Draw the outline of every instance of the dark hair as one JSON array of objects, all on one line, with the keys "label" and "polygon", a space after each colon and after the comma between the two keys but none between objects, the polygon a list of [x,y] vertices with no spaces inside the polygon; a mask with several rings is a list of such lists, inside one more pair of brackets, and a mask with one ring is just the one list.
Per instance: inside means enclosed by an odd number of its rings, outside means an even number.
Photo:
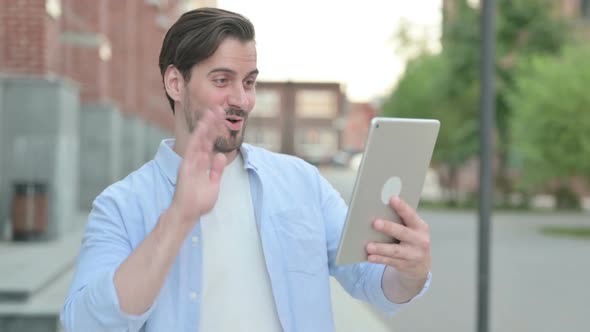
[{"label": "dark hair", "polygon": [[[217,8],[200,8],[185,13],[175,22],[165,35],[159,58],[159,66],[163,80],[167,68],[172,65],[178,69],[186,82],[190,81],[191,70],[194,65],[210,57],[227,37],[232,37],[242,41],[252,41],[255,37],[254,27],[250,21],[240,14]],[[166,96],[174,113],[174,102],[165,90]]]}]

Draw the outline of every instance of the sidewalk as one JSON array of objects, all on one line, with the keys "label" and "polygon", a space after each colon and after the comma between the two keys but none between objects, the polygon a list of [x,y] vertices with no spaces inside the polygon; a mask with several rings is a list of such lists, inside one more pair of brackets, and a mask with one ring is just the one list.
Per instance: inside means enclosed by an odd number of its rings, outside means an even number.
[{"label": "sidewalk", "polygon": [[[0,307],[0,331],[6,332],[21,331],[50,332],[58,331],[59,315],[72,276],[77,254],[79,250],[82,234],[82,227],[54,241],[46,242],[0,242]],[[76,217],[79,219],[78,225],[84,225],[86,218],[86,214],[80,214]]]}]

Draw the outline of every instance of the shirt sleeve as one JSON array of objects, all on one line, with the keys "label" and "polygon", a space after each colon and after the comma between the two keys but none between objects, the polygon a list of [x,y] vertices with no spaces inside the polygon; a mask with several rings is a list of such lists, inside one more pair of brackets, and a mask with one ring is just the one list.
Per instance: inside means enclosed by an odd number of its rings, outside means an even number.
[{"label": "shirt sleeve", "polygon": [[123,220],[121,208],[125,206],[130,195],[119,195],[109,188],[94,201],[93,208],[89,216],[84,235],[76,269],[71,286],[60,316],[63,327],[67,332],[82,331],[138,331],[146,321],[153,307],[141,315],[128,315],[121,310],[113,279],[116,269],[131,253],[132,249]]},{"label": "shirt sleeve", "polygon": [[375,303],[377,307],[381,308],[382,311],[393,316],[397,311],[411,302],[415,299],[420,297],[428,290],[432,276],[431,272],[428,273],[427,279],[422,289],[418,294],[408,301],[400,304],[395,303],[390,301],[386,296],[382,287],[382,279],[386,266],[384,265],[379,265],[381,269],[377,269],[371,276],[372,281],[367,286],[375,288],[367,292],[369,294],[373,294],[374,298],[372,298],[371,303]]},{"label": "shirt sleeve", "polygon": [[[382,279],[385,267],[383,264],[363,263],[340,266],[335,265],[336,256],[345,221],[348,208],[346,204],[340,195],[318,172],[319,185],[321,205],[326,231],[326,237],[328,252],[328,261],[330,274],[335,277],[346,291],[354,298],[368,302],[387,314],[392,315],[404,306],[411,301],[401,304],[397,304],[390,301],[385,295],[382,285]],[[426,284],[421,291],[415,298],[421,296],[429,287],[431,278],[431,274],[429,273]]]}]

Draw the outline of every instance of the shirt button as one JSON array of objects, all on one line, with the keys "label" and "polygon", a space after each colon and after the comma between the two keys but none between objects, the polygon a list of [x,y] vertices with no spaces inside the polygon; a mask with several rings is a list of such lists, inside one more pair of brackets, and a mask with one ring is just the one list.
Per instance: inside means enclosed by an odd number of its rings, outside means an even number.
[{"label": "shirt button", "polygon": [[199,241],[199,238],[197,236],[193,236],[191,239],[192,243],[193,246],[197,246]]},{"label": "shirt button", "polygon": [[190,292],[189,297],[190,295],[190,300],[194,302],[197,298],[197,293],[195,292]]}]

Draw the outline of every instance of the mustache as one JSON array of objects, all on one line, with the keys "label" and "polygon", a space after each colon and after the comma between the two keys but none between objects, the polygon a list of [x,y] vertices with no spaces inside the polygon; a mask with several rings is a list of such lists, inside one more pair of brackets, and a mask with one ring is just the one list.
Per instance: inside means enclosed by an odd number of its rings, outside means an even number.
[{"label": "mustache", "polygon": [[226,111],[225,109],[226,116],[238,116],[243,118],[247,118],[249,113],[241,109],[227,109]]}]

